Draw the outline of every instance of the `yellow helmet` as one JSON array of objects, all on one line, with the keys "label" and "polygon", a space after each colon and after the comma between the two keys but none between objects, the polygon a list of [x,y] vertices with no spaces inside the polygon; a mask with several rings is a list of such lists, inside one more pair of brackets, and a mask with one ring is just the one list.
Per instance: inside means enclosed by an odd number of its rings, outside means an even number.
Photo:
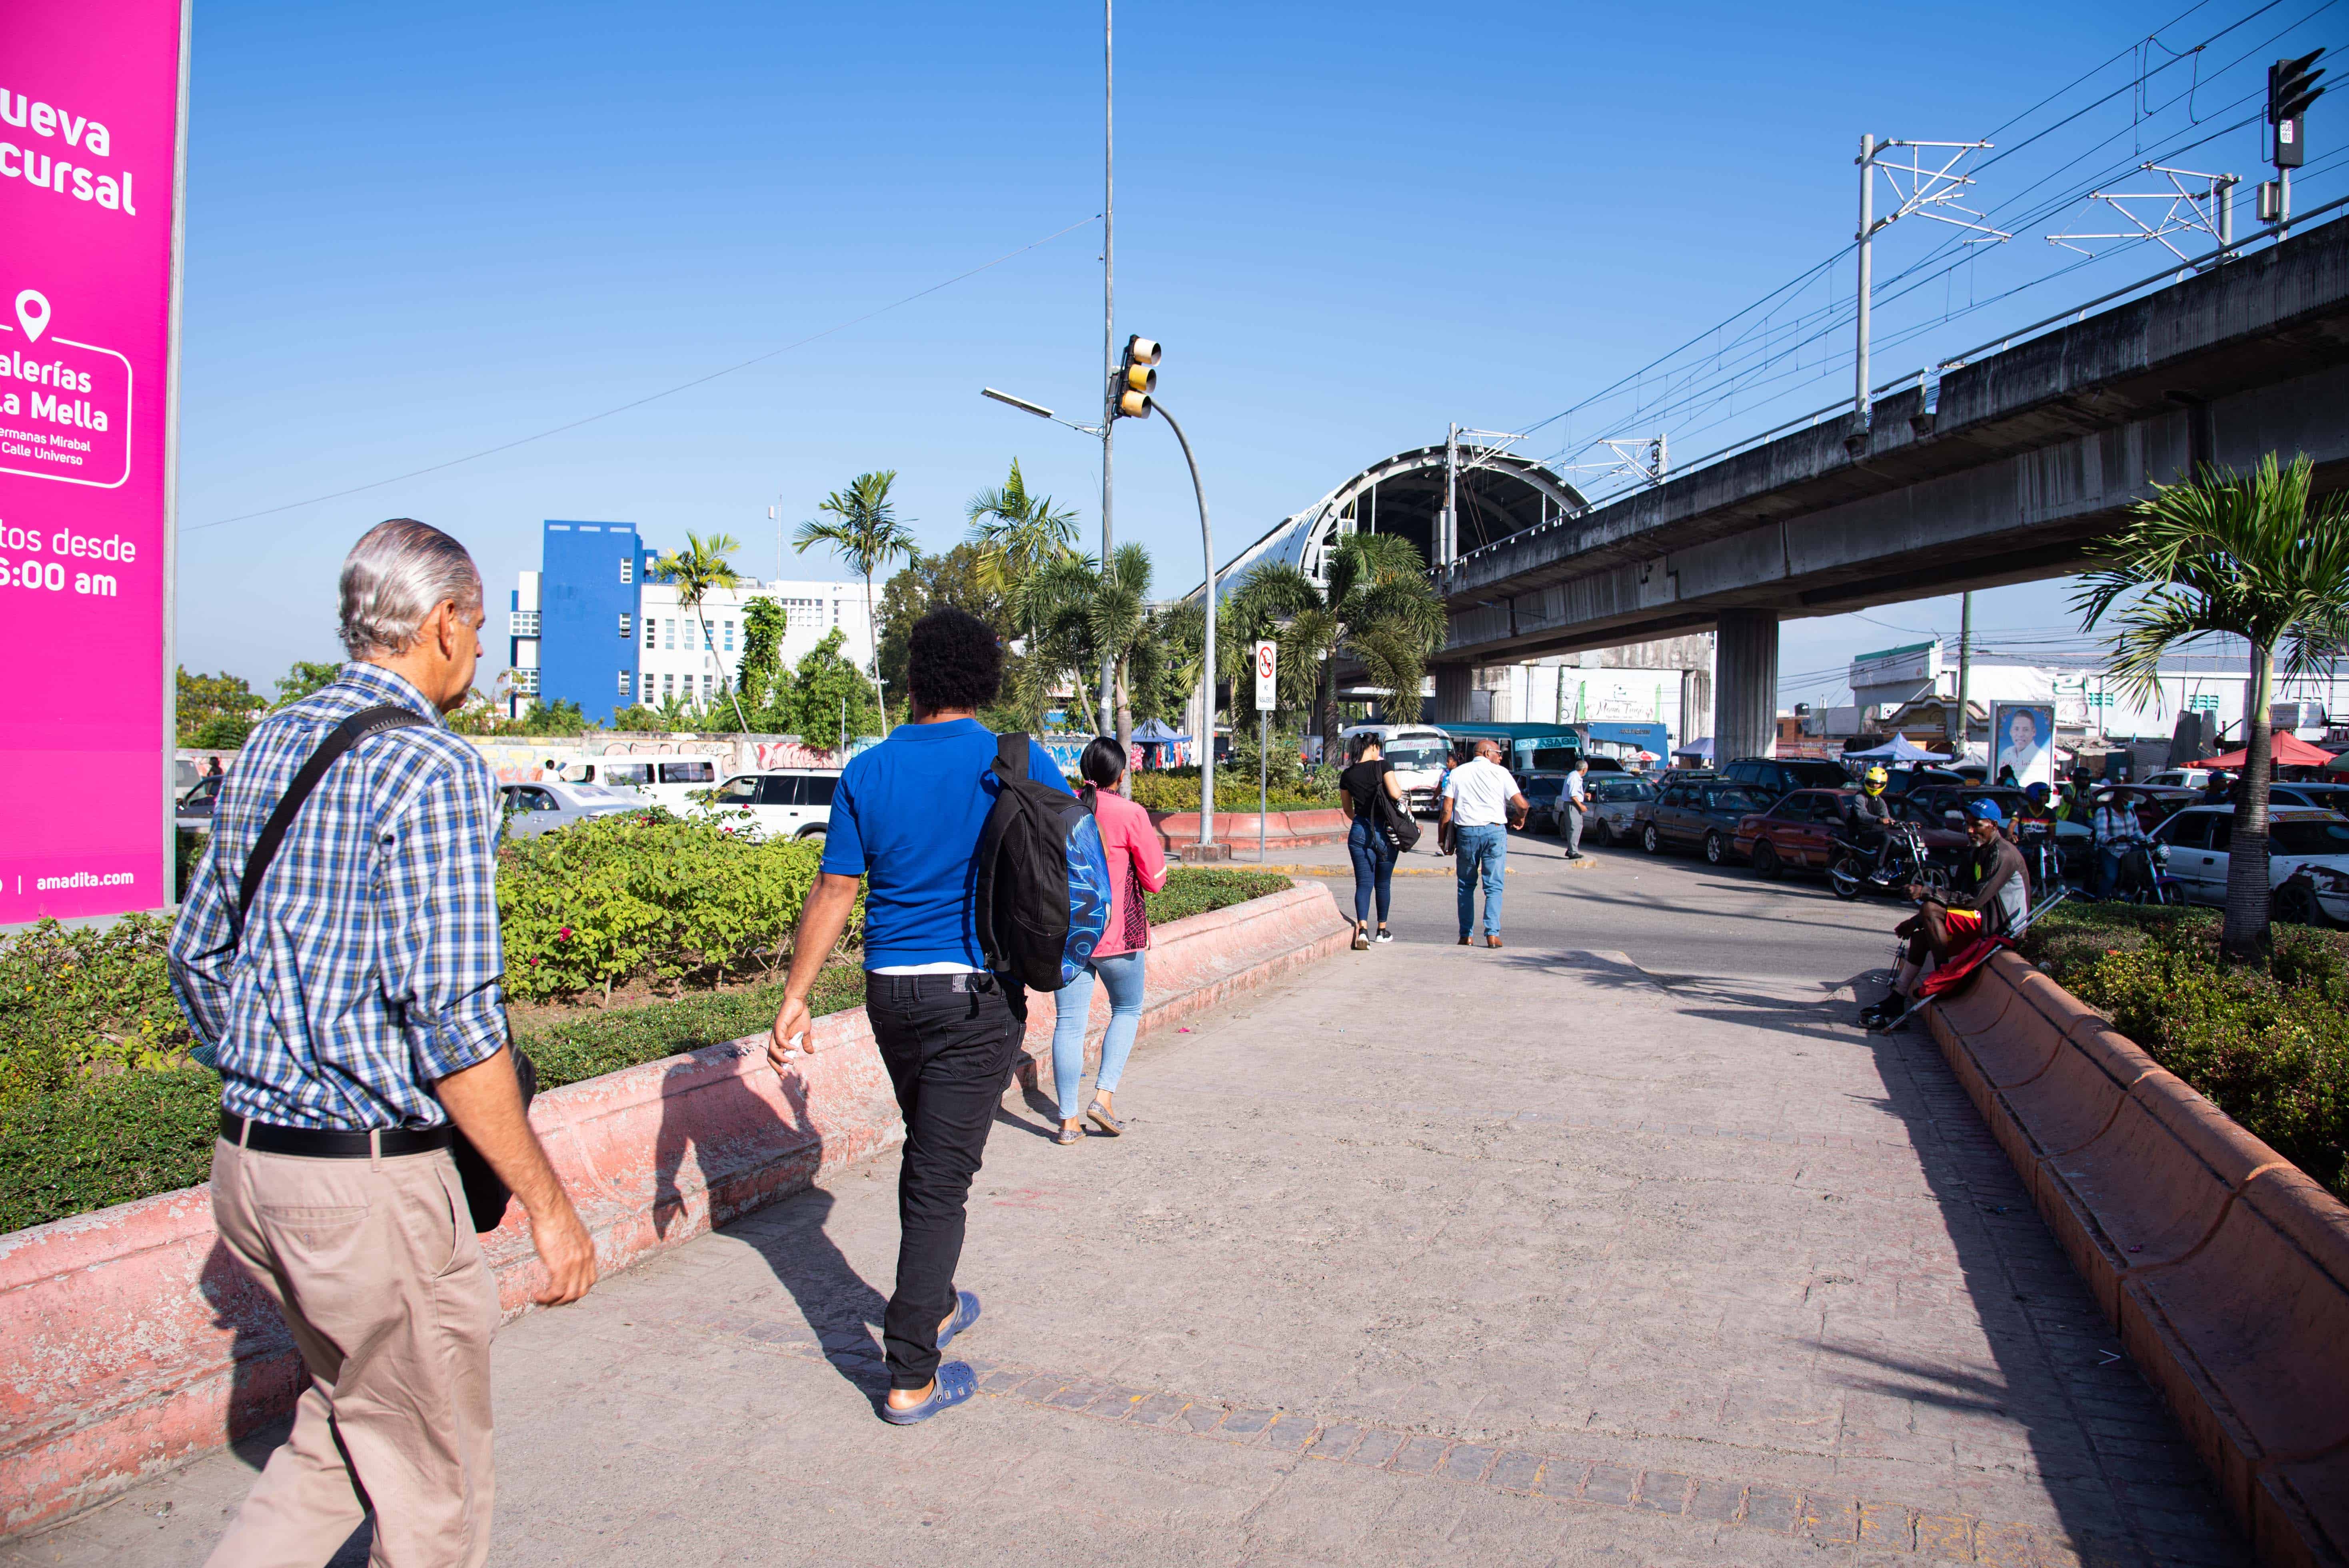
[{"label": "yellow helmet", "polygon": [[1869,795],[1880,794],[1889,785],[1889,772],[1880,763],[1870,767],[1863,778],[1863,787]]}]

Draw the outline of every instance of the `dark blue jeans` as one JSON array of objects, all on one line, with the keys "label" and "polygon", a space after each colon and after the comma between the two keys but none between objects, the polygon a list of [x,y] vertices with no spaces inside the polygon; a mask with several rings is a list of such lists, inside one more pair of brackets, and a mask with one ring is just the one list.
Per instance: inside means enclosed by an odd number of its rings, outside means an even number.
[{"label": "dark blue jeans", "polygon": [[1358,818],[1352,824],[1348,836],[1348,847],[1355,875],[1355,919],[1358,923],[1367,922],[1374,891],[1378,922],[1382,927],[1387,923],[1391,901],[1392,875],[1398,857],[1369,821]]}]

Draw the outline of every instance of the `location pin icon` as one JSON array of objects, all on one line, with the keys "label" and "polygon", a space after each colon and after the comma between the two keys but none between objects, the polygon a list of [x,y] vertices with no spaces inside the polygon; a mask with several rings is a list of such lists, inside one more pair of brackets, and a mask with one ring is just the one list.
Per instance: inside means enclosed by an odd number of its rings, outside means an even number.
[{"label": "location pin icon", "polygon": [[22,291],[16,296],[15,308],[18,323],[30,340],[37,342],[49,324],[51,314],[49,303],[38,290],[28,288]]}]

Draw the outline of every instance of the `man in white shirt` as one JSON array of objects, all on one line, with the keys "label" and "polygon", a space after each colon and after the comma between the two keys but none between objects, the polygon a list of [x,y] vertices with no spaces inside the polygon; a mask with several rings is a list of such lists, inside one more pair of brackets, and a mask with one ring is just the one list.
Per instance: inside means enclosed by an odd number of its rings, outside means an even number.
[{"label": "man in white shirt", "polygon": [[1588,791],[1586,779],[1588,765],[1587,759],[1578,756],[1565,782],[1564,805],[1561,820],[1566,839],[1567,859],[1573,860],[1583,858],[1579,850],[1588,807]]},{"label": "man in white shirt", "polygon": [[1449,830],[1454,845],[1458,889],[1459,945],[1470,945],[1475,926],[1476,885],[1482,880],[1485,943],[1490,949],[1503,947],[1500,928],[1508,826],[1522,822],[1528,805],[1511,774],[1498,763],[1498,744],[1489,739],[1479,739],[1472,760],[1453,769],[1444,780],[1440,809],[1442,824]]}]

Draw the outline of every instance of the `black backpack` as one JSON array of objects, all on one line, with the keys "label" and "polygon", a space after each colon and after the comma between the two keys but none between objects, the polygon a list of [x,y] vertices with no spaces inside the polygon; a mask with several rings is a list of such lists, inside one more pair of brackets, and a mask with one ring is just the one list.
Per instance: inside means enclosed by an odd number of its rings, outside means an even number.
[{"label": "black backpack", "polygon": [[1000,786],[981,835],[977,872],[975,924],[987,969],[1035,991],[1056,992],[1074,981],[1104,935],[1112,904],[1106,852],[1093,814],[1064,790],[1028,777],[1030,737],[1022,733],[1002,735],[992,769]]}]

